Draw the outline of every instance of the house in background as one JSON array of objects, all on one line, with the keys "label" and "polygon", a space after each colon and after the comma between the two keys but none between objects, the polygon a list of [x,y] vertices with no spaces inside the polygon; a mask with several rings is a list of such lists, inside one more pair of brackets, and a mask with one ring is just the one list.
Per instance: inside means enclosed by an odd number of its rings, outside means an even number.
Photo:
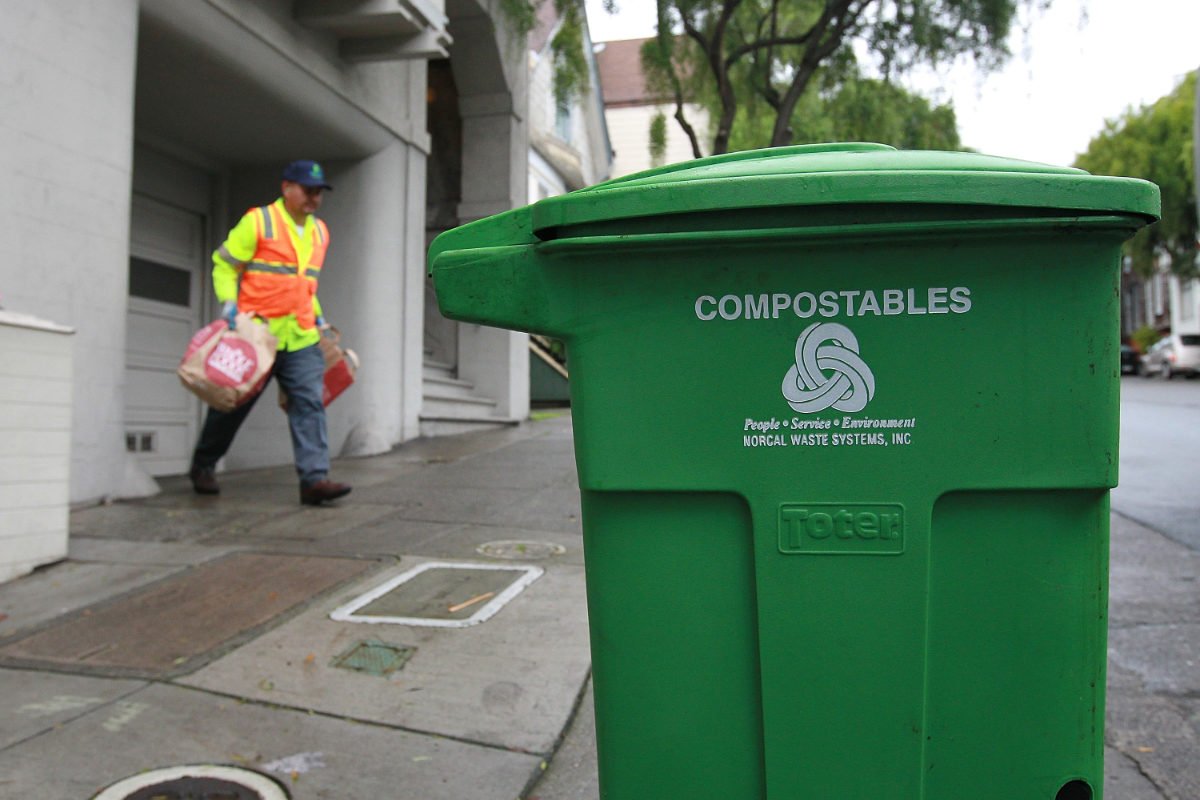
[{"label": "house in background", "polygon": [[595,184],[612,176],[613,156],[605,114],[605,102],[598,69],[585,19],[581,20],[583,27],[583,47],[588,56],[588,82],[585,90],[560,103],[555,97],[553,40],[561,25],[552,1],[540,5],[536,26],[529,36],[529,201],[533,202]]},{"label": "house in background", "polygon": [[[1200,333],[1200,278],[1194,277],[1187,278],[1171,277],[1171,315],[1176,324],[1176,333]],[[1194,105],[1193,131],[1194,179],[1193,187],[1197,195],[1196,203],[1197,213],[1200,214],[1200,81],[1196,81],[1196,101]],[[1200,270],[1200,254],[1198,254],[1196,267]]]},{"label": "house in background", "polygon": [[[173,372],[193,331],[218,315],[210,281],[211,253],[244,210],[276,198],[283,164],[300,157],[320,160],[335,188],[322,208],[333,242],[319,292],[327,315],[363,360],[357,384],[329,408],[330,441],[334,456],[377,454],[414,437],[525,419],[530,409],[527,338],[506,331],[448,322],[430,331],[425,275],[426,233],[524,205],[528,182],[526,49],[502,22],[501,0],[391,0],[387,3],[336,3],[319,0],[106,0],[102,4],[15,0],[6,4],[0,35],[0,163],[8,180],[0,205],[11,255],[0,264],[0,293],[6,310],[74,328],[69,417],[59,433],[70,468],[54,502],[82,504],[156,492],[155,476],[185,473],[202,415],[201,403],[181,388]],[[232,469],[284,464],[293,460],[284,417],[272,401],[257,404],[225,462]],[[0,473],[0,562],[25,571],[34,566],[14,538],[34,536],[26,506],[31,501],[18,465]],[[440,373],[425,365],[435,352],[460,396],[438,403]],[[0,415],[30,412],[30,400],[5,395]]]},{"label": "house in background", "polygon": [[1161,264],[1152,276],[1144,276],[1134,271],[1126,258],[1121,273],[1121,335],[1123,340],[1128,340],[1132,333],[1144,327],[1148,327],[1165,332],[1171,329],[1174,281],[1167,264]]},{"label": "house in background", "polygon": [[[605,115],[614,152],[613,177],[620,177],[658,166],[652,158],[650,146],[652,121],[660,113],[666,117],[666,147],[661,164],[692,160],[695,156],[687,137],[674,118],[675,108],[673,99],[655,95],[648,89],[641,59],[641,49],[649,38],[602,42],[595,49],[605,107]],[[702,108],[694,104],[685,104],[685,112],[689,121],[695,128],[703,147],[707,140],[708,116]]]},{"label": "house in background", "polygon": [[1176,333],[1200,333],[1200,278],[1194,277],[1183,278],[1173,274],[1169,277],[1170,287],[1170,317],[1172,330]]},{"label": "house in background", "polygon": [[[582,18],[583,48],[588,58],[588,80],[585,89],[561,101],[556,98],[553,41],[562,24],[552,2],[545,2],[539,7],[536,25],[529,37],[529,114],[528,193],[530,202],[570,192],[608,179],[612,173],[613,161],[598,70],[586,21]],[[533,404],[561,404],[569,402],[568,374],[562,348],[544,337],[532,336],[529,342],[530,399]]]},{"label": "house in background", "polygon": [[[1200,333],[1200,278],[1176,278],[1172,282],[1172,318],[1178,321],[1177,332]],[[1193,187],[1196,194],[1196,211],[1200,215],[1200,79],[1196,83],[1196,101],[1194,105],[1193,130],[1193,181]],[[1197,254],[1196,268],[1200,270],[1200,253]]]}]

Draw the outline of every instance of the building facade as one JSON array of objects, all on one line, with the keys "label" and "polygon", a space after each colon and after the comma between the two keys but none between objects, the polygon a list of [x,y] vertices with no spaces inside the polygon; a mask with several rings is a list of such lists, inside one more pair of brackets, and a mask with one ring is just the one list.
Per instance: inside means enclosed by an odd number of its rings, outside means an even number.
[{"label": "building facade", "polygon": [[[689,140],[674,118],[675,108],[672,100],[657,95],[648,88],[641,60],[641,51],[648,38],[604,42],[596,47],[596,53],[611,144],[614,152],[613,177],[620,177],[661,165],[690,160],[696,157]],[[703,107],[690,103],[684,105],[687,118],[696,131],[702,147],[707,146],[709,121]],[[665,153],[657,164],[651,153],[651,124],[659,113],[666,117]]]},{"label": "building facade", "polygon": [[529,202],[583,188],[608,179],[613,170],[613,155],[605,118],[604,97],[601,90],[599,73],[586,21],[581,19],[584,51],[587,55],[588,77],[586,88],[560,101],[556,96],[555,85],[553,41],[562,24],[551,1],[539,7],[537,23],[529,38]]},{"label": "building facade", "polygon": [[[527,190],[527,75],[524,43],[507,31],[498,0],[395,0],[386,4],[292,0],[16,0],[5,5],[5,24],[0,27],[0,158],[9,181],[0,208],[14,252],[0,266],[0,306],[74,329],[69,500],[77,504],[154,493],[154,476],[185,473],[203,410],[173,374],[191,333],[218,313],[210,283],[211,253],[243,211],[278,197],[280,169],[293,158],[317,158],[334,186],[321,211],[333,234],[319,293],[327,316],[362,359],[358,383],[328,410],[333,455],[377,454],[418,435],[456,429],[445,420],[500,425],[528,414],[528,355],[522,335],[441,321],[453,344],[431,341],[424,256],[432,232],[524,204]],[[292,459],[285,419],[273,402],[260,402],[225,460],[230,469],[289,463]],[[438,347],[461,394],[489,397],[487,402],[434,403],[427,362]]]},{"label": "building facade", "polygon": [[1193,277],[1181,277],[1177,275],[1170,275],[1170,317],[1173,333],[1200,334],[1200,279]]},{"label": "building facade", "polygon": [[1154,274],[1145,276],[1133,271],[1127,258],[1121,274],[1121,336],[1125,341],[1136,331],[1143,328],[1151,328],[1165,332],[1171,329],[1173,297],[1173,280],[1167,264],[1161,264]]}]

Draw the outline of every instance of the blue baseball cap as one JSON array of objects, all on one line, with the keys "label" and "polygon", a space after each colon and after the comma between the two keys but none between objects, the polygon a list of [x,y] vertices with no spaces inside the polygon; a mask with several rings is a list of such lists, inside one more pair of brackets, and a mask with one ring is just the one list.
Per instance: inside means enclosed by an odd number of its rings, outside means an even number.
[{"label": "blue baseball cap", "polygon": [[283,180],[309,187],[318,187],[329,190],[334,188],[326,182],[324,171],[320,164],[311,160],[298,160],[287,165],[284,169],[282,175]]}]

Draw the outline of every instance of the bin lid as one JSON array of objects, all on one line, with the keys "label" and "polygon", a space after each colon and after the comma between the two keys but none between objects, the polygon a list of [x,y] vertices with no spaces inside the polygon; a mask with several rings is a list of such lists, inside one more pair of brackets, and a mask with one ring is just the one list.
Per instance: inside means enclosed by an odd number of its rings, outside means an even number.
[{"label": "bin lid", "polygon": [[830,206],[860,204],[924,204],[1005,207],[1098,214],[1126,214],[1157,220],[1160,210],[1158,187],[1138,179],[1095,176],[1078,169],[965,152],[905,151],[870,142],[795,146],[740,152],[676,164],[631,175],[538,202],[531,209],[531,230],[541,238],[554,238],[553,228],[688,213],[790,206]]}]

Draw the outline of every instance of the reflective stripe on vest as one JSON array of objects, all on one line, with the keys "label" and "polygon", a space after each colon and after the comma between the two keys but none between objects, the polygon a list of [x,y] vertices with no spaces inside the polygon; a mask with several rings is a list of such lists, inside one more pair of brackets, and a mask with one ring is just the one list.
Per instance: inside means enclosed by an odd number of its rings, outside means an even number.
[{"label": "reflective stripe on vest", "polygon": [[236,269],[241,268],[245,262],[235,258],[223,244],[218,248],[217,255],[228,264]]},{"label": "reflective stripe on vest", "polygon": [[245,267],[247,272],[259,272],[290,275],[295,275],[298,270],[298,266],[277,265],[254,261],[246,263]]},{"label": "reflective stripe on vest", "polygon": [[259,217],[259,225],[258,227],[260,239],[274,239],[275,236],[271,213],[273,206],[266,206],[258,209]]}]

